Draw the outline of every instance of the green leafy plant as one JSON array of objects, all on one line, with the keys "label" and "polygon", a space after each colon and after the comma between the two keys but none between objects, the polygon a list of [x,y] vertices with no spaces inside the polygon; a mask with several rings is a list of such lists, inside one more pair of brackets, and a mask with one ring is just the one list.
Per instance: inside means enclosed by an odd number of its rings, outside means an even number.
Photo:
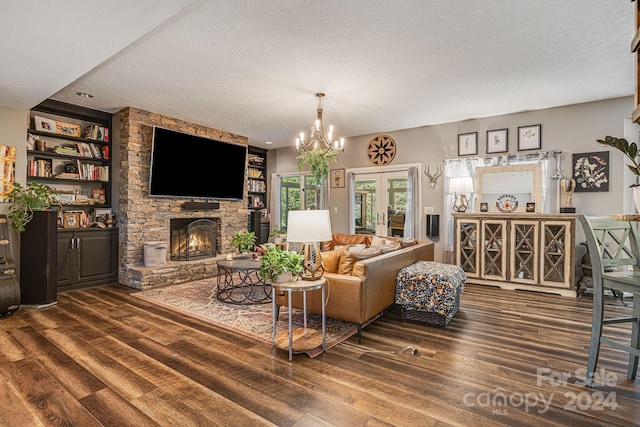
[{"label": "green leafy plant", "polygon": [[303,256],[296,252],[283,250],[279,247],[274,245],[261,246],[267,251],[262,255],[259,275],[264,280],[276,280],[277,276],[286,272],[290,272],[295,276],[300,275],[302,268]]},{"label": "green leafy plant", "polygon": [[19,183],[14,183],[12,189],[6,196],[11,199],[12,204],[7,215],[13,227],[20,231],[24,231],[27,224],[32,220],[34,211],[43,210],[58,202],[54,196],[59,193],[56,189],[47,185],[34,182],[29,182],[24,186]]},{"label": "green leafy plant", "polygon": [[[598,143],[612,147],[622,152],[632,163],[626,165],[633,174],[640,176],[640,154],[638,151],[638,147],[636,143],[629,143],[626,139],[609,136],[606,136],[604,140],[597,140]],[[630,187],[640,186],[640,184],[634,184]]]},{"label": "green leafy plant", "polygon": [[257,238],[254,232],[244,231],[237,231],[234,235],[231,242],[231,247],[237,247],[240,252],[248,252],[252,250],[255,244]]},{"label": "green leafy plant", "polygon": [[286,231],[282,230],[278,225],[276,225],[270,230],[269,234],[269,237],[285,237],[286,235]]},{"label": "green leafy plant", "polygon": [[298,169],[301,170],[305,165],[309,165],[311,172],[316,178],[320,182],[329,175],[329,163],[336,163],[337,161],[335,156],[341,152],[335,149],[330,149],[326,150],[316,149],[317,150],[307,151],[302,153],[296,157]]}]

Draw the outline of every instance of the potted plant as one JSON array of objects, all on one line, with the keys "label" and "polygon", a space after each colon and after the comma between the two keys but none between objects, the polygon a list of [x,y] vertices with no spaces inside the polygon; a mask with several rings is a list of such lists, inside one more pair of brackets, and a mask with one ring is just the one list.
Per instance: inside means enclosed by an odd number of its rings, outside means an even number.
[{"label": "potted plant", "polygon": [[8,213],[8,217],[13,227],[20,231],[24,231],[27,224],[32,220],[34,211],[46,209],[52,205],[58,203],[55,196],[58,193],[56,189],[47,185],[34,182],[29,182],[24,186],[19,183],[14,183],[12,189],[6,196],[11,199],[12,203]]},{"label": "potted plant", "polygon": [[270,280],[279,283],[290,281],[293,276],[298,276],[302,271],[303,256],[293,251],[282,250],[279,246],[271,245],[261,246],[267,251],[262,255],[259,275],[264,280]]},{"label": "potted plant", "polygon": [[329,175],[329,163],[336,163],[337,161],[335,156],[341,152],[339,150],[331,148],[326,150],[317,149],[309,151],[305,151],[296,157],[298,169],[301,170],[304,165],[307,164],[311,167],[311,172],[316,178],[320,182]]},{"label": "potted plant", "polygon": [[278,244],[279,244],[283,243],[284,239],[286,236],[286,232],[281,229],[278,225],[275,225],[270,231],[268,236],[273,238],[273,243]]},{"label": "potted plant", "polygon": [[[604,140],[597,140],[598,143],[612,147],[623,153],[633,164],[627,164],[627,166],[632,173],[638,177],[640,174],[640,155],[637,144],[633,142],[629,143],[625,138],[618,138],[610,136],[606,136]],[[634,201],[637,209],[640,213],[640,184],[637,183],[630,186],[633,190]]]},{"label": "potted plant", "polygon": [[248,252],[252,250],[255,244],[257,238],[254,232],[244,231],[237,231],[234,235],[231,242],[231,247],[237,247],[240,252],[244,253]]}]

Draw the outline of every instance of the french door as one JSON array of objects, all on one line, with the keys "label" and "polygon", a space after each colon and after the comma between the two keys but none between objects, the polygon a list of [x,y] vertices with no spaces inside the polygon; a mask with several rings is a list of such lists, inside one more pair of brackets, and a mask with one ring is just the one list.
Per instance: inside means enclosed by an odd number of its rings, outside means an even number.
[{"label": "french door", "polygon": [[408,199],[408,170],[401,171],[364,173],[357,173],[354,180],[355,210],[351,227],[356,234],[374,234],[378,236],[397,236],[401,237],[405,235],[405,216],[407,212],[415,212],[407,206]]}]

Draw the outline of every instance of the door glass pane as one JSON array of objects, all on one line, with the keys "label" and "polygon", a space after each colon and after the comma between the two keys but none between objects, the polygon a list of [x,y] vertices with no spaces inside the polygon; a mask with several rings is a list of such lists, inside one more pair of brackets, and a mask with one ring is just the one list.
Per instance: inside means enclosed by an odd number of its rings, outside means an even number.
[{"label": "door glass pane", "polygon": [[387,179],[387,184],[388,216],[387,223],[388,227],[387,231],[387,235],[392,236],[398,236],[402,237],[404,234],[404,228],[407,205],[407,191],[408,179],[404,177],[402,178],[391,178]]},{"label": "door glass pane", "polygon": [[286,230],[288,213],[289,210],[299,210],[301,207],[301,176],[292,176],[290,177],[285,177],[281,178],[281,187],[280,200],[281,216],[280,214],[281,222],[280,227]]},{"label": "door glass pane", "polygon": [[376,209],[376,197],[377,179],[357,179],[355,182],[355,193],[356,197],[355,204],[356,208],[355,217],[355,230],[356,234],[376,234],[376,225],[379,219],[379,213]]},{"label": "door glass pane", "polygon": [[321,189],[322,185],[315,177],[307,174],[304,178],[304,195],[305,193],[304,201],[305,203],[303,208],[312,210],[320,208],[321,204]]}]

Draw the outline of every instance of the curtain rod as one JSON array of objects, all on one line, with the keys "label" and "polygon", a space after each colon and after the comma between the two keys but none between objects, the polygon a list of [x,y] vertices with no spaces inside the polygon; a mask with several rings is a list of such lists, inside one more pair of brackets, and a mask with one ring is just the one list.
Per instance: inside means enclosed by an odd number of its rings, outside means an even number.
[{"label": "curtain rod", "polygon": [[556,156],[563,153],[560,151],[551,150],[553,151],[541,151],[524,154],[510,154],[491,156],[466,157],[462,158],[456,158],[444,159],[445,164],[446,163],[463,161],[476,160],[480,161],[493,160],[499,160],[507,158],[509,161],[514,160],[528,160],[537,159],[541,160],[547,158],[551,156]]}]

